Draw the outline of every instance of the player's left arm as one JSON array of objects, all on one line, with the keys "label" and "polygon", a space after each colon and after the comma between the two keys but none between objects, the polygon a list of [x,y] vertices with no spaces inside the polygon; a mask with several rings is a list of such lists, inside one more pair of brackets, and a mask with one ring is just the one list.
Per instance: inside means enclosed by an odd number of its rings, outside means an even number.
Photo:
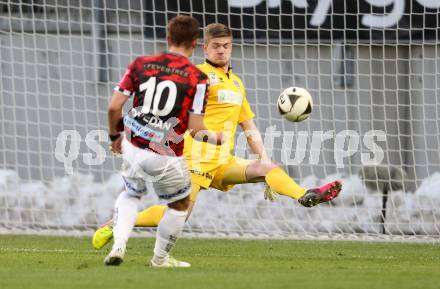
[{"label": "player's left arm", "polygon": [[253,153],[258,155],[259,159],[270,162],[270,160],[265,149],[262,137],[254,121],[255,114],[253,112],[246,97],[244,97],[239,117],[239,123],[241,127],[245,133],[247,140],[247,142]]},{"label": "player's left arm", "polygon": [[261,134],[256,126],[255,122],[254,122],[253,118],[247,120],[240,123],[241,128],[242,128],[245,133],[247,140],[247,142],[251,150],[254,154],[257,154],[262,161],[266,161],[270,162],[270,160],[265,149],[263,141]]}]

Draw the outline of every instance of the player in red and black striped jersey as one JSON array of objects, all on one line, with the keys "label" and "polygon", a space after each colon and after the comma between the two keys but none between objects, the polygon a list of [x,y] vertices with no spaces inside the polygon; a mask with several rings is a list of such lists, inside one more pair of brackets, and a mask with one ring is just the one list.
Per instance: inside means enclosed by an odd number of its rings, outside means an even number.
[{"label": "player in red and black striped jersey", "polygon": [[[168,23],[168,51],[154,56],[141,56],[132,62],[113,93],[108,109],[109,135],[113,152],[122,154],[124,160],[122,171],[125,189],[116,200],[114,218],[114,243],[111,251],[103,262],[107,265],[120,265],[125,254],[126,244],[134,225],[141,196],[146,192],[146,181],[151,182],[158,197],[168,203],[168,208],[158,227],[153,257],[150,264],[155,267],[190,267],[189,263],[178,261],[170,257],[169,253],[182,231],[188,212],[190,202],[191,180],[183,153],[183,135],[188,128],[192,136],[199,140],[219,144],[223,143],[223,134],[207,130],[203,122],[203,117],[207,94],[207,76],[195,67],[188,59],[193,53],[199,33],[199,25],[196,19],[188,16],[177,16]],[[125,138],[120,133],[120,125],[122,118],[122,108],[129,98],[133,98],[132,106],[128,114],[124,116]]]},{"label": "player in red and black striped jersey", "polygon": [[132,144],[142,149],[146,148],[159,154],[181,156],[183,152],[183,141],[182,137],[188,127],[189,114],[203,114],[206,101],[207,81],[207,76],[191,63],[188,58],[182,55],[170,52],[164,52],[158,55],[137,57],[129,66],[126,72],[114,90],[133,98],[132,107],[128,114],[124,118],[124,124]]}]

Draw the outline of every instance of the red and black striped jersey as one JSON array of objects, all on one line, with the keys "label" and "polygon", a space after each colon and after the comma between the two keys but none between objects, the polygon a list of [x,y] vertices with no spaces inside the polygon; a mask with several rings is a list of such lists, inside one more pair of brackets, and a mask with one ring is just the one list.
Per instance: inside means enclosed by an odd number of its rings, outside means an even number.
[{"label": "red and black striped jersey", "polygon": [[181,156],[183,152],[183,136],[188,126],[189,113],[200,114],[204,113],[207,97],[207,76],[191,63],[189,59],[179,54],[165,52],[157,55],[137,57],[130,65],[114,90],[133,98],[132,107],[124,118],[124,123],[126,134],[132,144],[140,148],[147,149],[163,155]]}]

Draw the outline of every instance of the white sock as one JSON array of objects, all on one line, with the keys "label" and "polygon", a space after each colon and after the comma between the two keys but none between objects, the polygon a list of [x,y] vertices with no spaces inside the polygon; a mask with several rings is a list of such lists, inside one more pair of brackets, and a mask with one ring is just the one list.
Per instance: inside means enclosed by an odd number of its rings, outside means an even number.
[{"label": "white sock", "polygon": [[114,214],[114,228],[113,226],[114,243],[113,247],[118,246],[124,246],[127,242],[135,223],[138,210],[138,206],[140,202],[140,199],[128,195],[126,191],[122,191],[118,197],[115,203]]},{"label": "white sock", "polygon": [[155,245],[154,250],[154,258],[155,263],[161,263],[168,257],[170,252],[178,238],[181,234],[185,223],[186,217],[188,213],[187,211],[180,211],[170,208],[168,208],[165,213],[160,222],[158,226]]}]

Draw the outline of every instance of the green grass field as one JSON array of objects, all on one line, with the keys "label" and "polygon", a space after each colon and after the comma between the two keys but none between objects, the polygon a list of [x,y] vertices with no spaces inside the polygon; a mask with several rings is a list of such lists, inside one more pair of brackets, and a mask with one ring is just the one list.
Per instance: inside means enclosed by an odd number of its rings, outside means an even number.
[{"label": "green grass field", "polygon": [[267,288],[345,288],[356,289],[360,288],[415,289],[440,288],[440,244],[424,244],[303,241],[254,241],[214,239],[180,239],[174,251],[174,256],[190,262],[194,267],[187,269],[153,269],[146,266],[152,251],[153,239],[134,238],[130,240],[126,257],[123,264],[118,267],[105,267],[102,262],[108,250],[94,251],[91,247],[90,238],[25,236],[0,235],[0,289],[65,288],[196,288]]}]

